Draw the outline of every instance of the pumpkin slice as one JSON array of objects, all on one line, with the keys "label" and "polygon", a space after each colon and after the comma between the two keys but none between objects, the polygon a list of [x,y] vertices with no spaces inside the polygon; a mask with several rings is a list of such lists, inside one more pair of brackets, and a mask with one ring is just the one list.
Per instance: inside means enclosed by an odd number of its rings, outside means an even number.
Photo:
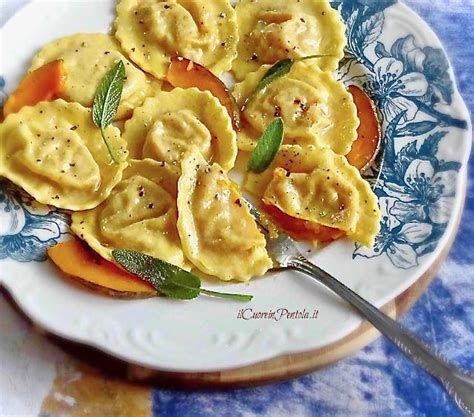
[{"label": "pumpkin slice", "polygon": [[227,110],[232,120],[234,130],[239,130],[240,126],[240,113],[234,98],[223,82],[205,67],[186,58],[180,57],[172,57],[167,76],[167,81],[174,87],[188,88],[195,87],[203,91],[208,91],[216,97]]},{"label": "pumpkin slice", "polygon": [[120,268],[113,263],[104,259],[98,255],[84,243],[75,238],[70,240],[60,243],[48,249],[48,255],[53,262],[63,272],[80,283],[92,289],[110,296],[121,298],[139,298],[152,297],[157,295],[156,291],[152,286]]},{"label": "pumpkin slice", "polygon": [[55,60],[33,71],[25,76],[20,83],[15,91],[10,95],[6,101],[3,109],[3,113],[5,117],[10,114],[18,112],[23,106],[32,106],[42,101],[52,101],[61,97],[65,87],[66,73],[64,65],[62,60]]},{"label": "pumpkin slice", "polygon": [[357,168],[361,171],[365,171],[375,158],[378,152],[380,144],[380,128],[375,107],[373,102],[363,90],[354,85],[350,85],[348,89],[352,96],[357,109],[357,115],[360,121],[360,124],[357,130],[358,138],[353,142],[351,150],[346,156],[349,163]]},{"label": "pumpkin slice", "polygon": [[343,231],[333,228],[317,224],[317,223],[293,217],[285,213],[275,206],[262,203],[262,208],[275,222],[279,226],[294,239],[297,240],[316,241],[322,243],[327,243],[340,238],[346,234]]}]

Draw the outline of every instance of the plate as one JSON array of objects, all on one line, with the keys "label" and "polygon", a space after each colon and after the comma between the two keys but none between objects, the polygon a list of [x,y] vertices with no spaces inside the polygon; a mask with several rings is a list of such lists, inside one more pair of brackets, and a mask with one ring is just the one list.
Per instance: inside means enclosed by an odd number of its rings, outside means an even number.
[{"label": "plate", "polygon": [[[293,272],[274,273],[247,283],[206,283],[212,289],[254,294],[252,302],[242,303],[204,297],[189,301],[174,301],[169,299],[121,300],[105,298],[72,285],[60,278],[53,265],[46,261],[45,249],[68,235],[68,216],[61,212],[38,204],[11,183],[0,181],[0,281],[27,315],[45,329],[64,338],[91,345],[129,362],[160,370],[186,372],[209,372],[245,366],[284,354],[308,351],[334,343],[355,330],[362,320],[330,291]],[[359,84],[374,98],[383,123],[384,150],[379,172],[375,168],[371,179],[379,178],[375,189],[383,215],[382,227],[373,249],[362,248],[348,241],[338,241],[308,255],[313,261],[377,306],[381,306],[401,293],[423,275],[440,253],[454,227],[455,213],[462,209],[463,180],[471,144],[471,127],[467,110],[456,88],[452,70],[438,38],[418,16],[403,4],[390,0],[372,2],[356,1],[333,2],[347,24],[348,46],[337,76],[347,84]],[[26,5],[1,29],[0,95],[2,99],[16,86],[34,53],[46,43],[58,37],[78,32],[109,31],[114,17],[114,1],[55,1],[37,0]]]}]

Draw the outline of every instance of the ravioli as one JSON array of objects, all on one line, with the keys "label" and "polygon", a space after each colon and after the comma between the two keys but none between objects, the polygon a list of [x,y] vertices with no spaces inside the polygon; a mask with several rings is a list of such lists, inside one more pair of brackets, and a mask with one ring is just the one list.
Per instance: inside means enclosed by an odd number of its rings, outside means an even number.
[{"label": "ravioli", "polygon": [[185,89],[177,88],[169,92],[160,92],[153,98],[147,99],[142,107],[135,109],[133,117],[126,123],[123,137],[127,141],[131,157],[135,159],[150,158],[157,160],[179,165],[183,154],[193,147],[197,147],[201,152],[206,160],[218,163],[227,171],[234,167],[237,151],[236,135],[232,127],[232,122],[225,108],[220,104],[219,100],[206,91],[201,91],[195,88]]},{"label": "ravioli", "polygon": [[238,145],[240,150],[249,151],[254,148],[259,138],[269,123],[277,116],[281,116],[285,124],[285,136],[284,143],[291,144],[310,144],[330,147],[335,153],[346,154],[350,151],[353,142],[357,137],[357,130],[359,123],[357,115],[357,110],[351,95],[345,88],[343,84],[335,80],[331,74],[321,71],[314,63],[309,61],[295,63],[287,75],[276,80],[252,96],[258,84],[270,67],[265,65],[257,71],[248,75],[242,82],[237,84],[233,92],[240,108],[245,105],[241,118],[243,127],[238,134]]},{"label": "ravioli", "polygon": [[254,276],[262,275],[273,266],[265,248],[265,239],[259,230],[245,203],[241,201],[241,194],[237,185],[228,178],[219,164],[208,165],[198,150],[194,150],[186,155],[182,163],[182,174],[178,183],[178,230],[186,257],[201,271],[226,281],[234,279],[240,281],[247,281]]},{"label": "ravioli", "polygon": [[127,167],[126,142],[121,138],[119,129],[112,127],[105,128],[105,133],[119,163],[110,163],[110,157],[99,130],[92,122],[90,110],[76,103],[68,103],[60,99],[53,102],[41,102],[32,107],[24,107],[17,113],[9,115],[0,126],[0,174],[24,189],[39,202],[70,210],[83,210],[95,207],[108,197],[113,187],[120,182],[123,170]]},{"label": "ravioli", "polygon": [[288,58],[298,58],[311,55],[330,55],[316,60],[323,71],[333,71],[337,69],[338,63],[344,56],[344,48],[346,44],[345,27],[337,11],[332,8],[327,0],[300,0],[296,1],[280,0],[243,0],[237,4],[236,9],[239,32],[238,55],[233,64],[232,69],[237,79],[241,80],[250,72],[256,71],[263,64],[273,64],[280,60]]},{"label": "ravioli", "polygon": [[176,226],[177,218],[176,194],[179,173],[175,166],[148,159],[138,161],[131,160],[130,165],[124,173],[122,181],[116,186],[107,200],[97,207],[91,210],[74,213],[72,217],[72,230],[104,258],[112,260],[111,253],[113,249],[126,249],[138,251],[158,258],[178,266],[188,268],[181,246]]},{"label": "ravioli", "polygon": [[276,168],[271,181],[266,188],[263,198],[264,203],[275,206],[285,213],[295,218],[306,220],[322,225],[338,229],[350,233],[354,231],[357,223],[359,206],[359,196],[356,187],[336,170],[332,170],[316,168],[311,173],[290,173],[282,168]]},{"label": "ravioli", "polygon": [[217,75],[229,70],[236,55],[237,33],[237,21],[235,12],[228,0],[119,0],[117,7],[117,17],[115,23],[115,35],[132,60],[143,69],[160,79],[164,79],[172,56],[179,55],[205,66]]},{"label": "ravioli", "polygon": [[33,57],[30,72],[54,60],[59,59],[63,60],[67,75],[63,99],[72,102],[77,102],[86,107],[91,107],[98,86],[104,75],[121,59],[125,65],[126,78],[116,119],[120,119],[130,116],[134,107],[141,105],[146,96],[159,86],[158,82],[153,82],[153,87],[145,74],[127,59],[121,50],[119,43],[112,36],[100,33],[84,33],[60,38],[46,45]]},{"label": "ravioli", "polygon": [[[316,146],[283,145],[272,164],[263,174],[248,173],[245,182],[245,188],[250,192],[268,204],[274,205],[291,216],[306,220],[345,231],[348,237],[366,246],[373,246],[375,238],[380,229],[380,212],[376,196],[371,189],[369,184],[362,178],[358,170],[349,164],[344,156],[338,155],[329,149]],[[282,168],[286,172],[282,175]]]}]

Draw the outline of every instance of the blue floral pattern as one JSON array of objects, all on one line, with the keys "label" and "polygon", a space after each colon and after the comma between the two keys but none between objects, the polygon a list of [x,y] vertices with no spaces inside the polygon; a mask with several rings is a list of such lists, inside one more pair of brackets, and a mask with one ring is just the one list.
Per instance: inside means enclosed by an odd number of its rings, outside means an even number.
[{"label": "blue floral pattern", "polygon": [[46,251],[48,247],[56,244],[69,229],[69,216],[65,213],[38,203],[28,195],[6,180],[0,180],[0,259],[11,258],[19,262],[42,261],[46,260]]},{"label": "blue floral pattern", "polygon": [[[419,258],[434,251],[447,226],[455,199],[455,186],[460,164],[455,161],[438,160],[439,145],[452,129],[467,129],[467,122],[455,118],[443,111],[452,101],[454,89],[447,59],[441,49],[418,45],[414,37],[409,35],[387,43],[383,37],[386,9],[397,2],[394,0],[344,0],[331,3],[340,13],[346,23],[348,40],[345,56],[340,65],[340,78],[347,84],[358,84],[374,99],[382,122],[383,148],[367,179],[374,183],[383,217],[381,228],[374,247],[370,249],[357,245],[352,258],[386,256],[396,268],[409,269],[419,264]],[[39,205],[10,183],[0,180],[0,259],[10,257],[21,262],[44,260],[46,248],[57,242],[68,229],[68,214]],[[5,80],[0,76],[0,107],[4,99]]]},{"label": "blue floral pattern", "polygon": [[4,91],[5,83],[4,77],[0,76],[0,108],[3,108],[3,105],[6,98],[6,95]]},{"label": "blue floral pattern", "polygon": [[386,8],[397,2],[393,0],[350,0],[342,2],[334,2],[333,7],[338,8],[346,23],[348,42],[345,56],[340,65],[340,77],[347,84],[358,84],[374,99],[382,123],[383,151],[367,178],[374,183],[383,217],[380,232],[372,249],[357,245],[352,257],[372,258],[385,255],[396,268],[407,269],[418,266],[420,257],[434,251],[448,224],[454,205],[458,171],[462,165],[455,161],[446,162],[438,159],[439,144],[453,128],[467,129],[467,122],[455,118],[439,109],[443,106],[451,104],[454,88],[446,56],[441,49],[419,46],[412,35],[402,37],[388,44],[382,40]]}]

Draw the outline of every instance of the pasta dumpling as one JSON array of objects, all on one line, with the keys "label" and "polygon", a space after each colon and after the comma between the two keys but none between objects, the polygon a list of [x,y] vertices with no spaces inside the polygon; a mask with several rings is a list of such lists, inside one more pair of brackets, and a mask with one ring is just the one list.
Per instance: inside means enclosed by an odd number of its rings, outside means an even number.
[{"label": "pasta dumpling", "polygon": [[237,4],[236,9],[239,32],[238,55],[233,64],[233,72],[238,80],[243,79],[247,73],[255,71],[263,64],[273,64],[280,60],[288,58],[298,58],[311,55],[329,55],[316,61],[323,71],[333,71],[337,69],[338,63],[344,56],[344,48],[346,43],[345,32],[345,27],[337,11],[332,8],[327,0],[301,0],[297,1],[279,0],[243,0]]},{"label": "pasta dumpling", "polygon": [[168,164],[146,159],[141,161],[132,160],[129,167],[125,170],[122,181],[116,186],[107,200],[94,209],[73,213],[71,229],[105,259],[113,260],[111,253],[113,249],[126,249],[138,251],[158,258],[175,265],[189,269],[183,254],[176,226],[177,219],[176,192],[179,173],[176,168]]},{"label": "pasta dumpling", "polygon": [[241,195],[237,185],[228,178],[220,166],[216,164],[210,165],[205,161],[199,151],[195,150],[186,155],[182,163],[182,174],[178,183],[178,229],[185,255],[202,272],[215,276],[226,281],[233,279],[245,282],[254,276],[262,275],[273,266],[265,248],[266,243],[247,207],[240,199]]},{"label": "pasta dumpling", "polygon": [[346,231],[347,236],[366,246],[373,246],[375,238],[380,229],[380,212],[376,196],[368,184],[361,176],[358,170],[349,164],[344,156],[338,155],[329,149],[316,146],[283,145],[272,164],[267,170],[260,174],[248,172],[245,182],[245,188],[250,192],[268,204],[274,205],[291,216]]},{"label": "pasta dumpling", "polygon": [[336,170],[332,170],[316,168],[311,173],[290,173],[282,168],[276,168],[263,196],[263,202],[268,205],[275,206],[285,213],[295,218],[302,219],[350,233],[354,231],[357,224],[359,205],[359,196],[356,187]]},{"label": "pasta dumpling", "polygon": [[124,138],[128,144],[131,157],[135,159],[150,158],[157,160],[179,165],[183,154],[193,147],[197,147],[208,161],[216,162],[227,171],[233,168],[237,154],[236,134],[233,129],[231,120],[225,108],[220,104],[219,100],[206,91],[201,91],[195,88],[185,89],[177,88],[169,92],[160,92],[153,98],[147,99],[142,107],[135,109],[133,117],[125,124]]},{"label": "pasta dumpling", "polygon": [[115,22],[116,36],[132,60],[143,69],[160,79],[165,79],[171,56],[179,55],[205,66],[217,75],[229,70],[236,55],[237,33],[237,25],[235,12],[228,0],[119,0],[117,7],[117,17]]},{"label": "pasta dumpling", "polygon": [[262,90],[252,95],[258,84],[270,67],[265,65],[257,71],[248,75],[242,82],[236,85],[234,92],[239,107],[245,106],[241,116],[243,128],[238,134],[238,145],[241,150],[248,151],[253,149],[267,126],[275,117],[281,116],[285,124],[285,136],[284,143],[293,144],[314,144],[330,147],[335,153],[346,154],[350,151],[353,142],[357,137],[357,130],[359,123],[357,115],[357,110],[351,95],[345,88],[343,84],[335,80],[331,74],[322,71],[312,62],[308,61],[295,63],[287,75],[274,81]]},{"label": "pasta dumpling", "polygon": [[83,210],[95,207],[108,197],[112,189],[121,179],[123,170],[127,167],[126,142],[121,138],[119,129],[111,126],[105,129],[105,133],[117,159],[117,163],[111,163],[109,154],[99,130],[92,122],[90,110],[76,103],[68,103],[60,99],[53,102],[41,102],[32,107],[24,107],[17,113],[9,115],[0,126],[0,174],[24,189],[39,202],[70,210]]},{"label": "pasta dumpling", "polygon": [[146,96],[159,88],[159,84],[148,80],[145,74],[125,57],[117,41],[112,36],[100,33],[84,33],[60,38],[44,46],[34,57],[30,68],[30,72],[54,60],[59,59],[63,61],[66,71],[65,89],[62,98],[70,102],[77,102],[86,107],[91,107],[98,87],[105,74],[121,59],[125,65],[126,79],[124,83],[121,101],[117,112],[116,119],[120,119],[130,116],[134,108],[142,103]]}]

